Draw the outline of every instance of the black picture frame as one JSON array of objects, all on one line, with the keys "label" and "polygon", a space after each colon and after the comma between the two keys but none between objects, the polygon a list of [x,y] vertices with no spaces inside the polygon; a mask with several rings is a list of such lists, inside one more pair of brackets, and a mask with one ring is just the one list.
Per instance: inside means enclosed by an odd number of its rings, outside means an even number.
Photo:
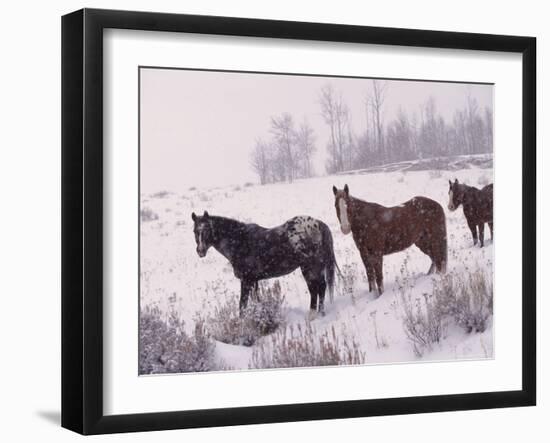
[{"label": "black picture frame", "polygon": [[[63,16],[62,21],[62,426],[83,434],[95,434],[310,420],[524,406],[536,404],[536,38],[528,37],[432,31],[221,17],[84,9]],[[103,59],[103,31],[109,28],[287,39],[361,43],[432,48],[446,48],[517,53],[522,54],[522,151],[523,211],[522,254],[522,389],[514,391],[476,393],[298,404],[267,405],[259,407],[178,411],[106,416],[103,412],[103,294]]]}]

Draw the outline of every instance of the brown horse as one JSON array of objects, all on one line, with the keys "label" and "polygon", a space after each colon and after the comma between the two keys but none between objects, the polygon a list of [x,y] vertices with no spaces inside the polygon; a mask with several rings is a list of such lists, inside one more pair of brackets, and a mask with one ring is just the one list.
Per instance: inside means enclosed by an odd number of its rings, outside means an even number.
[{"label": "brown horse", "polygon": [[469,228],[472,234],[474,245],[478,242],[477,230],[479,230],[479,237],[480,247],[484,247],[484,224],[488,223],[491,235],[491,240],[493,240],[493,184],[489,184],[480,190],[474,187],[459,183],[457,179],[453,182],[449,181],[449,202],[448,206],[449,210],[454,211],[462,204],[465,217]]},{"label": "brown horse", "polygon": [[383,256],[389,254],[400,251],[414,244],[423,252],[431,258],[432,263],[428,273],[432,273],[436,270],[441,273],[446,272],[447,250],[446,224],[444,210],[440,204],[426,197],[415,197],[399,206],[387,207],[374,203],[368,202],[352,197],[346,184],[342,191],[333,186],[336,212],[343,233],[347,235],[351,232],[365,267],[369,283],[369,291],[373,291],[377,285],[379,296],[383,291]]}]

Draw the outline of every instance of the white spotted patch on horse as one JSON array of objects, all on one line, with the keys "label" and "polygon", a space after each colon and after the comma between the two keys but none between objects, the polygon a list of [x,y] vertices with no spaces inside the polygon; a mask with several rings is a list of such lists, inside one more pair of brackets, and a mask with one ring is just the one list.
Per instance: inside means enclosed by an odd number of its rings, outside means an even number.
[{"label": "white spotted patch on horse", "polygon": [[307,254],[309,250],[313,253],[312,246],[322,245],[322,235],[319,224],[316,220],[311,217],[305,216],[298,216],[289,221],[291,225],[291,227],[288,232],[288,237],[290,242],[295,250]]}]

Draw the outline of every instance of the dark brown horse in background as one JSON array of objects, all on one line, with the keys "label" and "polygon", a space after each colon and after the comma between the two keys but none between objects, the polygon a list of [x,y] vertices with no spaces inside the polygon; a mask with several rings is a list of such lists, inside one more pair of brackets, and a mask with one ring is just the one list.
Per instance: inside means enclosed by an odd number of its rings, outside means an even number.
[{"label": "dark brown horse in background", "polygon": [[436,270],[441,273],[446,272],[447,256],[447,247],[446,224],[444,210],[440,204],[426,197],[415,197],[399,206],[387,207],[374,203],[368,202],[352,197],[346,184],[342,191],[333,186],[336,212],[343,233],[347,235],[351,232],[364,264],[368,278],[370,291],[375,289],[377,284],[379,296],[383,291],[383,256],[389,254],[400,251],[414,244],[423,252],[431,258],[432,263],[428,273],[432,273]]},{"label": "dark brown horse in background", "polygon": [[449,210],[454,211],[462,204],[464,213],[469,228],[472,234],[474,245],[478,242],[477,230],[479,230],[479,237],[480,247],[484,247],[484,224],[488,223],[491,235],[491,240],[493,240],[493,184],[489,184],[480,190],[474,187],[459,183],[457,179],[453,182],[449,181],[449,202],[448,206]]}]

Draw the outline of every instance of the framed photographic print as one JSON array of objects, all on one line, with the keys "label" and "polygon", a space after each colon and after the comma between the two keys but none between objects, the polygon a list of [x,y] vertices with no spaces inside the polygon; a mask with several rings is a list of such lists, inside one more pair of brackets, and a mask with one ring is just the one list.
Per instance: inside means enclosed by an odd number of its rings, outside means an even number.
[{"label": "framed photographic print", "polygon": [[234,18],[83,9],[63,17],[62,24],[62,252],[62,426],[84,434],[93,434],[535,405],[536,395],[536,233],[535,78],[536,42],[534,38]]}]

